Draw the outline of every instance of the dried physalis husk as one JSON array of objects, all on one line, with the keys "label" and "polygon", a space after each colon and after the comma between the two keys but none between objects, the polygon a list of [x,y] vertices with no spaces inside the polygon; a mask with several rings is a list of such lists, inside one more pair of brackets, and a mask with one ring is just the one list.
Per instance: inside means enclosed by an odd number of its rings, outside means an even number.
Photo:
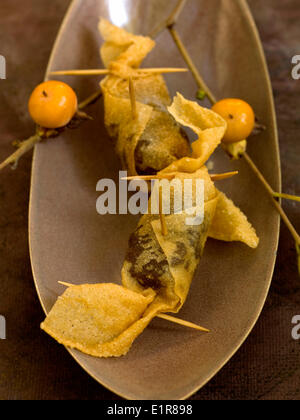
[{"label": "dried physalis husk", "polygon": [[236,160],[240,159],[247,149],[247,140],[242,140],[242,141],[234,143],[222,143],[222,147],[227,154],[228,154],[231,159]]}]

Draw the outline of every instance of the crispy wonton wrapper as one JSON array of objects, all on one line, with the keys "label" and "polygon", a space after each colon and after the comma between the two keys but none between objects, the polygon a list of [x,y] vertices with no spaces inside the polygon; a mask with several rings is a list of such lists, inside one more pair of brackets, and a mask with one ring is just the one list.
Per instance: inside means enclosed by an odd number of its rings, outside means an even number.
[{"label": "crispy wonton wrapper", "polygon": [[[185,179],[192,180],[192,188],[189,194],[192,210],[197,211],[199,206],[198,199],[197,181],[202,179],[204,186],[203,223],[196,225],[187,225],[186,220],[191,214],[186,210],[178,214],[175,207],[175,186],[172,191],[171,198],[170,214],[165,216],[168,234],[163,236],[159,215],[150,213],[143,216],[136,230],[130,238],[128,250],[122,270],[123,287],[111,284],[87,285],[70,287],[58,300],[43,323],[42,328],[60,343],[93,356],[102,357],[118,357],[127,353],[133,342],[149,324],[154,317],[161,313],[170,312],[177,313],[186,300],[195,271],[199,263],[208,236],[227,241],[241,241],[254,248],[258,245],[258,239],[254,230],[243,213],[222,193],[217,190],[204,164],[219,144],[226,129],[226,123],[213,112],[189,101],[178,95],[175,99],[170,111],[178,122],[193,129],[199,138],[194,144],[192,157],[181,159],[170,166],[166,172],[175,172],[175,180],[182,184]],[[152,203],[158,205],[159,196],[153,193],[150,198],[149,209]],[[141,115],[147,115],[147,108],[141,109],[144,105],[139,103]],[[131,123],[121,121],[119,126],[125,125],[126,132]],[[132,134],[135,128],[142,126],[142,121],[138,119],[136,127],[131,127]],[[162,198],[163,204],[167,197],[163,191]],[[126,99],[123,105],[126,113]],[[129,159],[126,153],[123,159]],[[115,119],[122,117],[115,115]]]},{"label": "crispy wonton wrapper", "polygon": [[[106,67],[110,69],[110,74],[101,83],[105,106],[105,125],[111,138],[115,141],[116,151],[121,161],[124,170],[128,171],[129,175],[152,174],[164,168],[181,157],[188,155],[190,151],[189,141],[184,132],[167,111],[167,107],[171,104],[171,99],[163,77],[157,74],[141,74],[138,69],[143,60],[155,46],[155,42],[147,37],[135,36],[113,25],[102,18],[99,25],[100,32],[105,41],[101,49],[101,57]],[[137,130],[133,132],[133,128],[129,87],[129,80],[131,76],[134,83],[138,117]]]},{"label": "crispy wonton wrapper", "polygon": [[240,209],[235,206],[232,200],[228,199],[225,194],[220,192],[215,216],[209,230],[209,237],[219,240],[229,242],[237,241],[242,242],[249,246],[251,248],[257,248],[259,243],[259,239],[254,229]]},{"label": "crispy wonton wrapper", "polygon": [[99,284],[93,285],[70,286],[57,301],[44,322],[41,324],[41,328],[60,343],[71,348],[75,348],[83,352],[96,357],[118,357],[126,354],[135,338],[142,333],[153,317],[152,312],[146,312],[155,295],[151,290],[140,293],[136,293],[114,284]]},{"label": "crispy wonton wrapper", "polygon": [[178,123],[191,129],[197,134],[198,138],[192,145],[192,157],[185,157],[175,162],[161,171],[161,173],[186,172],[193,173],[202,167],[220,144],[227,128],[227,123],[221,116],[206,108],[201,107],[195,102],[186,100],[181,94],[177,93],[172,105],[168,109]]},{"label": "crispy wonton wrapper", "polygon": [[[200,224],[190,225],[186,223],[188,216],[188,210],[178,213],[174,213],[174,195],[171,195],[171,214],[165,217],[168,234],[164,237],[162,233],[161,224],[159,215],[147,214],[143,216],[136,230],[131,236],[128,250],[122,270],[122,284],[127,288],[140,293],[146,288],[152,288],[157,294],[154,304],[162,303],[161,311],[177,313],[185,302],[193,276],[198,265],[204,249],[210,227],[214,217],[218,199],[218,194],[205,166],[193,174],[183,173],[177,173],[175,180],[180,182],[184,194],[184,180],[190,179],[193,184],[191,201],[193,206],[190,210],[196,213],[198,209],[196,205],[196,182],[202,179],[204,183],[204,221]],[[153,193],[150,199],[149,208],[154,199],[158,200],[158,196]],[[168,199],[162,194],[162,200]]]},{"label": "crispy wonton wrapper", "polygon": [[[205,188],[204,220],[202,224],[191,226],[186,225],[186,218],[190,217],[185,211],[180,214],[171,214],[166,217],[168,232],[166,237],[162,236],[159,215],[144,215],[137,230],[132,236],[122,272],[123,287],[111,284],[71,286],[66,291],[57,301],[41,327],[46,332],[62,344],[96,357],[118,357],[126,354],[135,340],[158,314],[168,312],[178,313],[185,301],[196,269],[198,265],[206,243],[209,228],[213,219],[218,200],[218,195],[205,167],[194,174],[178,174],[178,180],[191,179],[195,181],[200,178],[204,180]],[[192,192],[194,201],[197,190],[194,187]]]},{"label": "crispy wonton wrapper", "polygon": [[[177,94],[171,107],[169,107],[169,112],[173,115],[177,122],[192,129],[198,136],[198,140],[192,144],[193,153],[192,157],[185,157],[174,163],[160,172],[161,174],[179,171],[188,172],[193,172],[200,168],[204,165],[215,150],[219,146],[226,131],[227,127],[225,120],[221,117],[208,109],[200,107],[196,102],[187,101],[182,95]],[[256,248],[259,244],[259,240],[254,229],[240,209],[230,200],[223,193],[219,193],[219,199],[215,217],[209,231],[209,237],[219,240],[230,242],[235,241],[240,241],[252,248]]]}]

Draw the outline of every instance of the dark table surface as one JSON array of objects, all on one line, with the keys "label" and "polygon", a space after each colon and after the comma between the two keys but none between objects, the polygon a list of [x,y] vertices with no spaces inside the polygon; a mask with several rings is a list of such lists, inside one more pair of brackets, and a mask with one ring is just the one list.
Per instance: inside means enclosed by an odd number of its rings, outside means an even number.
[{"label": "dark table surface", "polygon": [[[5,170],[0,175],[0,277],[1,284],[0,299],[0,314],[6,317],[7,327],[7,340],[0,340],[0,400],[73,399],[111,400],[119,398],[93,380],[82,370],[64,349],[40,331],[39,326],[44,317],[33,283],[28,248],[28,207],[30,187],[31,152],[20,161],[17,171]],[[291,338],[292,318],[300,312],[300,280],[298,275],[293,241],[287,229],[282,225],[277,262],[272,286],[265,308],[253,332],[240,350],[214,379],[193,397],[194,400],[219,399],[269,399],[300,400],[300,371],[299,342]],[[0,54],[7,58],[7,80],[1,80],[0,101],[0,161],[12,152],[11,141],[31,136],[34,126],[28,115],[26,104],[32,89],[42,80],[51,50],[62,19],[70,0],[0,0]],[[300,53],[300,0],[248,0],[259,29],[269,65],[274,92],[278,118],[283,176],[283,190],[291,194],[300,194],[299,158],[300,154],[299,132],[300,128],[300,81],[291,79],[292,56]],[[285,201],[284,207],[298,231],[300,230],[300,216],[298,204]]]}]

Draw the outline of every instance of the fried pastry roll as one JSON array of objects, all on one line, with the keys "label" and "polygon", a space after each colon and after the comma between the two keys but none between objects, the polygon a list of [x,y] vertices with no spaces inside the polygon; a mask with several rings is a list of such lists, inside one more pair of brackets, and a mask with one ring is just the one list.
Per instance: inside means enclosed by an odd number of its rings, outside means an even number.
[{"label": "fried pastry roll", "polygon": [[[171,99],[165,82],[162,76],[157,74],[144,74],[138,71],[142,62],[155,46],[155,42],[147,37],[133,35],[113,25],[102,18],[98,27],[105,42],[101,49],[101,55],[104,65],[110,69],[110,74],[100,83],[104,96],[105,124],[109,134],[115,143],[116,151],[121,161],[123,169],[128,170],[129,175],[146,174],[153,174],[163,169],[180,158],[189,154],[190,148],[187,136],[166,109],[171,103]],[[137,117],[134,121],[132,117],[129,89],[129,77],[133,78],[137,107]]]},{"label": "fried pastry roll", "polygon": [[[220,143],[226,130],[226,122],[214,112],[185,99],[179,93],[168,110],[177,123],[189,127],[197,134],[198,138],[193,145],[193,154],[173,162],[162,173],[174,173],[174,178],[169,191],[162,190],[162,194],[153,191],[150,198],[148,214],[143,216],[131,238],[122,270],[122,286],[110,284],[71,286],[57,301],[41,327],[60,343],[96,357],[117,357],[127,354],[133,342],[157,315],[168,312],[178,313],[185,302],[189,292],[191,283],[203,252],[208,236],[225,241],[241,241],[253,248],[257,247],[259,240],[253,228],[245,216],[224,194],[219,192],[212,181],[205,164]],[[151,210],[162,206],[169,200],[169,212],[165,216],[167,232],[163,233],[159,213]],[[198,223],[189,223],[189,219],[194,214],[203,216]],[[202,182],[202,200],[199,201],[198,181]],[[186,199],[191,207],[177,204]],[[176,199],[177,188],[181,190],[180,200]],[[185,181],[190,181],[191,188],[187,189]]]}]

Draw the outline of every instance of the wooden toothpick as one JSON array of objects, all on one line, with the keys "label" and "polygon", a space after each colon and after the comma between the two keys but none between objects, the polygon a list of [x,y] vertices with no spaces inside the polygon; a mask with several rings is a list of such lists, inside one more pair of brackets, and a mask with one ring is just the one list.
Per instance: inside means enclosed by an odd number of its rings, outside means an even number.
[{"label": "wooden toothpick", "polygon": [[[152,175],[138,176],[134,176],[124,177],[120,179],[125,181],[140,180],[149,181],[154,180],[160,180],[165,179],[169,180],[173,179],[176,175],[176,173],[168,173],[170,174],[165,173],[167,174]],[[210,174],[210,177],[212,181],[219,181],[231,178],[232,177],[238,175],[239,171],[234,171],[232,172],[225,173],[219,174]]]},{"label": "wooden toothpick", "polygon": [[[210,332],[209,330],[198,325],[181,319],[177,318],[164,314],[158,314],[157,317],[182,326],[197,330],[204,332]],[[76,285],[64,282],[58,281],[58,283],[66,287],[72,287],[76,286]]]},{"label": "wooden toothpick", "polygon": [[276,198],[280,198],[292,201],[300,202],[300,197],[298,196],[288,194],[273,192],[274,197]]},{"label": "wooden toothpick", "polygon": [[172,173],[168,174],[152,175],[138,176],[134,176],[124,177],[120,179],[126,181],[139,180],[149,181],[153,180],[172,179],[177,175],[175,173]]},{"label": "wooden toothpick", "polygon": [[[48,74],[55,76],[96,76],[107,75],[112,73],[112,71],[108,69],[87,69],[77,70],[66,70],[54,71]],[[184,68],[144,68],[140,69],[136,69],[136,73],[141,75],[146,74],[160,74],[175,73],[188,72],[188,69]]]},{"label": "wooden toothpick", "polygon": [[134,120],[136,120],[138,116],[136,99],[135,90],[133,80],[131,76],[129,79],[129,92],[131,104],[132,118]]},{"label": "wooden toothpick", "polygon": [[186,68],[152,68],[146,69],[140,68],[142,69],[137,69],[138,73],[147,73],[160,74],[177,73],[184,73],[190,71]]},{"label": "wooden toothpick", "polygon": [[160,187],[159,190],[159,212],[161,225],[162,233],[163,236],[167,236],[168,234],[168,232],[166,222],[166,218],[164,213],[163,212],[163,202],[162,191],[162,187]]},{"label": "wooden toothpick", "polygon": [[85,76],[102,75],[106,75],[110,73],[111,72],[107,69],[83,69],[81,70],[63,70],[50,72],[50,75],[59,76]]},{"label": "wooden toothpick", "polygon": [[73,287],[77,285],[69,283],[66,282],[58,281],[59,284],[67,287]]},{"label": "wooden toothpick", "polygon": [[157,317],[174,323],[190,328],[198,330],[204,332],[208,333],[211,331],[194,323],[193,323],[179,319],[175,317],[164,314],[159,314],[161,315],[157,315]]},{"label": "wooden toothpick", "polygon": [[221,174],[211,174],[210,176],[212,181],[219,181],[231,178],[239,174],[239,172],[237,171],[232,171],[234,172],[230,172]]}]

